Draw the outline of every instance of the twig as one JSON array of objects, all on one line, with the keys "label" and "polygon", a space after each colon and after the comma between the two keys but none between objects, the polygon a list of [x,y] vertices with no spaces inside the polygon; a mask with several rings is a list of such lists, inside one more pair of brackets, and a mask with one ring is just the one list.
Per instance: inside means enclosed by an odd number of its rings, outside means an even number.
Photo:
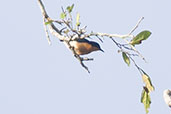
[{"label": "twig", "polygon": [[97,39],[103,43],[103,40],[98,36],[95,37],[99,38]]},{"label": "twig", "polygon": [[97,33],[99,32],[95,33],[91,32],[90,34],[86,34],[81,36],[81,39],[92,36],[96,36],[105,37],[111,37],[115,38],[113,37],[118,38],[123,38],[121,39],[128,38],[133,38],[133,35],[128,34],[124,35],[115,34],[101,33]]},{"label": "twig", "polygon": [[137,23],[135,27],[131,30],[129,34],[132,34],[138,27],[141,22],[144,18],[145,17],[141,17],[139,21]]},{"label": "twig", "polygon": [[62,25],[63,22],[62,21],[54,20],[53,22],[57,23],[61,25]]},{"label": "twig", "polygon": [[[89,33],[91,34],[87,34],[80,37],[83,38],[93,36],[107,37],[111,38],[122,38],[130,47],[129,51],[130,50],[132,50],[136,52],[139,56],[140,57],[146,62],[145,58],[138,52],[140,51],[137,51],[135,47],[128,43],[130,42],[126,39],[124,38],[129,38],[127,37],[133,38],[134,36],[130,34],[122,35],[114,34],[100,33]],[[113,40],[115,39],[111,39]]]},{"label": "twig", "polygon": [[[52,34],[58,38],[63,41],[65,40],[69,40],[67,38],[61,35],[60,30],[57,29],[53,23],[47,25],[51,33]],[[51,20],[47,13],[43,4],[41,0],[38,0],[39,5],[43,16],[44,19],[45,17],[45,21],[51,21]],[[45,23],[44,22],[44,24],[45,24]]]},{"label": "twig", "polygon": [[143,75],[143,70],[138,66],[133,58],[129,55],[128,55],[130,59],[134,64],[136,68],[137,68],[141,75]]},{"label": "twig", "polygon": [[136,54],[131,54],[127,52],[126,52],[122,49],[122,45],[118,43],[112,38],[111,39],[120,49],[121,50],[118,52],[123,52],[127,54],[129,58],[134,64],[136,68],[137,68],[141,75],[143,74],[143,70],[137,65],[135,61],[131,56],[139,56]]},{"label": "twig", "polygon": [[82,58],[82,61],[93,61],[95,59],[91,58],[89,58],[85,57],[87,58]]},{"label": "twig", "polygon": [[146,60],[143,56],[134,46],[130,44],[128,40],[124,39],[124,40],[128,45],[129,43],[129,45],[139,56],[140,58],[141,56],[142,60],[144,60],[146,63]]},{"label": "twig", "polygon": [[[82,58],[79,56],[75,57],[77,58],[82,66],[82,67],[86,69],[89,74],[90,72],[87,66],[85,66],[83,62],[83,58]],[[88,60],[88,59],[87,58],[87,60]]]},{"label": "twig", "polygon": [[48,44],[51,45],[51,41],[49,36],[47,28],[45,24],[46,20],[45,22],[45,18],[43,18],[44,25],[43,23],[45,32],[47,38]]}]

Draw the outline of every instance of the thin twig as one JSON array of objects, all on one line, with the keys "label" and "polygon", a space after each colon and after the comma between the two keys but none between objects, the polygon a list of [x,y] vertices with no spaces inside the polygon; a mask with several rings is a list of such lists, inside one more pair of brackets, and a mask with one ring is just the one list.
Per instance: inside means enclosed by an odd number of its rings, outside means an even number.
[{"label": "thin twig", "polygon": [[47,38],[48,44],[51,45],[51,41],[49,36],[47,28],[45,24],[46,20],[45,22],[45,18],[43,18],[44,25],[43,23],[45,32]]},{"label": "thin twig", "polygon": [[[89,74],[90,72],[88,68],[83,62],[83,61],[88,60],[86,61],[92,60],[94,59],[84,58],[80,57],[79,55],[75,54],[75,56],[79,61],[82,67],[85,68],[85,71],[86,69]],[[72,53],[75,53],[75,51],[73,49],[74,52]]]},{"label": "thin twig", "polygon": [[87,58],[82,58],[82,61],[93,61],[95,59],[91,58],[89,58],[85,57]]},{"label": "thin twig", "polygon": [[137,65],[135,61],[131,56],[139,56],[136,54],[131,54],[127,52],[126,52],[122,49],[122,45],[118,43],[112,38],[111,38],[114,43],[120,48],[120,51],[118,52],[123,52],[127,54],[129,58],[134,64],[136,68],[137,68],[141,75],[144,74],[142,72],[144,71]]},{"label": "thin twig", "polygon": [[133,58],[129,55],[130,60],[134,63],[135,67],[137,68],[141,75],[143,75],[143,70],[138,66]]},{"label": "thin twig", "polygon": [[135,27],[131,30],[129,34],[132,34],[138,27],[141,22],[144,18],[145,17],[141,17],[139,21],[137,23]]},{"label": "thin twig", "polygon": [[53,22],[57,23],[61,25],[62,25],[63,22],[62,21],[54,20]]},{"label": "thin twig", "polygon": [[101,33],[96,32],[98,33],[91,32],[90,34],[86,34],[81,36],[81,39],[88,37],[94,36],[107,37],[120,38],[124,39],[125,38],[133,38],[133,35],[128,34],[124,35],[115,34]]},{"label": "thin twig", "polygon": [[81,57],[79,55],[78,57],[78,61],[79,59],[80,63],[82,66],[83,67],[87,70],[88,73],[90,73],[90,72],[87,66],[85,66]]},{"label": "thin twig", "polygon": [[97,39],[103,43],[103,40],[98,36],[95,37],[99,38]]},{"label": "thin twig", "polygon": [[146,60],[143,56],[134,46],[130,44],[128,40],[124,39],[124,40],[128,45],[129,43],[129,45],[139,56],[140,58],[141,56],[142,60],[144,60],[146,63]]},{"label": "thin twig", "polygon": [[[61,40],[66,41],[64,40],[68,40],[69,39],[61,35],[60,30],[57,29],[53,23],[47,25],[49,29],[49,30],[51,33],[51,34],[55,36]],[[51,20],[47,13],[43,4],[41,0],[38,0],[39,5],[43,16],[44,19],[45,17],[45,21],[51,21]]]}]

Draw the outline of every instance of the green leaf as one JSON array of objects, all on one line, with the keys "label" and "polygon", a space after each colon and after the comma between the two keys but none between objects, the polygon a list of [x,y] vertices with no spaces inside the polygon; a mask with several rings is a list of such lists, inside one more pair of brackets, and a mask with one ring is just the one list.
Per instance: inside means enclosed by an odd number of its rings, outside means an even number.
[{"label": "green leaf", "polygon": [[141,44],[142,41],[147,39],[151,34],[151,32],[146,30],[141,32],[137,35],[136,34],[136,38],[135,36],[132,41],[129,43],[133,45]]},{"label": "green leaf", "polygon": [[68,12],[71,13],[74,7],[74,4],[71,5],[73,6],[68,6],[67,9]]},{"label": "green leaf", "polygon": [[54,20],[49,20],[51,21],[45,22],[45,25],[51,24],[53,21]]},{"label": "green leaf", "polygon": [[125,62],[129,67],[130,64],[130,60],[126,53],[124,52],[122,52],[122,55]]},{"label": "green leaf", "polygon": [[76,26],[80,26],[80,15],[81,14],[77,13],[76,22]]},{"label": "green leaf", "polygon": [[68,34],[70,32],[69,29],[67,29],[63,32],[66,34]]},{"label": "green leaf", "polygon": [[145,87],[143,89],[141,97],[141,101],[144,105],[146,112],[146,114],[150,111],[147,110],[150,108],[151,101],[150,96],[150,92],[153,91],[154,91],[154,86],[153,86],[149,76],[142,70],[143,75],[142,73],[143,82],[145,83]]},{"label": "green leaf", "polygon": [[148,114],[149,110],[148,109],[150,108],[151,100],[150,95],[147,88],[145,87],[144,86],[141,96],[141,103],[145,104],[144,105],[144,109],[145,107],[146,114]]},{"label": "green leaf", "polygon": [[67,16],[66,15],[65,13],[61,13],[60,18],[63,19]]},{"label": "green leaf", "polygon": [[152,84],[150,77],[144,72],[143,76],[142,74],[143,82],[145,83],[146,87],[147,88],[149,92],[154,91],[154,86]]}]

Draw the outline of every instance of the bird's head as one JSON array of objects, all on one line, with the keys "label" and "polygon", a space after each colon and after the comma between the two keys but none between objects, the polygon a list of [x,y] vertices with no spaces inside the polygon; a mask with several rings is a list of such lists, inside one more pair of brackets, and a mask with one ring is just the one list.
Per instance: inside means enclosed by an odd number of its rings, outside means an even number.
[{"label": "bird's head", "polygon": [[104,52],[101,48],[99,44],[95,42],[91,41],[90,42],[91,44],[93,48],[92,47],[93,51],[99,51],[97,50]]}]

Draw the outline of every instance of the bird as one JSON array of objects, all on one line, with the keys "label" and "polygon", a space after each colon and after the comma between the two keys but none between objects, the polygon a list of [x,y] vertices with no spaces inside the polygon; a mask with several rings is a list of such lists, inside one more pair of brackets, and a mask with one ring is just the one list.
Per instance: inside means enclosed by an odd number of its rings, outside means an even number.
[{"label": "bird", "polygon": [[171,90],[167,89],[165,91],[164,89],[163,95],[165,103],[171,108]]},{"label": "bird", "polygon": [[85,39],[76,39],[72,41],[69,42],[71,47],[73,47],[74,50],[77,55],[83,55],[88,54],[94,51],[100,51],[104,52],[101,48],[99,44],[93,41],[90,41],[84,38]]}]

